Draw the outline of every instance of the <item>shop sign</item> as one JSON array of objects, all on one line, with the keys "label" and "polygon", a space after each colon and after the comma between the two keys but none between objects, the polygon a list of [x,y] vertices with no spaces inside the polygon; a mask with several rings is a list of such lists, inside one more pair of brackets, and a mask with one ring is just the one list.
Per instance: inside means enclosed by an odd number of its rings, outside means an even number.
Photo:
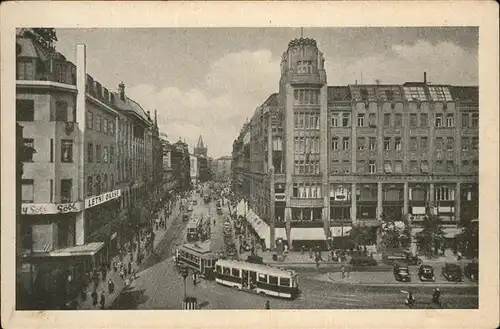
[{"label": "shop sign", "polygon": [[85,199],[85,209],[87,209],[117,198],[121,196],[121,190],[119,189],[117,190],[116,190],[99,195],[88,198]]},{"label": "shop sign", "polygon": [[73,202],[71,203],[56,204],[52,203],[35,203],[33,204],[29,203],[25,203],[21,205],[21,214],[26,215],[34,215],[53,214],[57,214],[75,212],[81,212],[82,208],[81,202]]}]

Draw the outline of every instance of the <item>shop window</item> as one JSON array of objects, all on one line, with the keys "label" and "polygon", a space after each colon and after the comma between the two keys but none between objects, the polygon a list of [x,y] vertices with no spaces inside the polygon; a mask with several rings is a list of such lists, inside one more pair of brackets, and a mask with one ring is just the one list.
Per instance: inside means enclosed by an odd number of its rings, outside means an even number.
[{"label": "shop window", "polygon": [[61,142],[61,162],[63,162],[68,163],[73,162],[73,140],[69,139],[62,139]]},{"label": "shop window", "polygon": [[32,179],[22,179],[21,182],[21,202],[26,203],[33,203],[34,201],[34,180]]},{"label": "shop window", "polygon": [[34,121],[34,100],[22,99],[17,99],[16,102],[16,120],[19,121]]}]

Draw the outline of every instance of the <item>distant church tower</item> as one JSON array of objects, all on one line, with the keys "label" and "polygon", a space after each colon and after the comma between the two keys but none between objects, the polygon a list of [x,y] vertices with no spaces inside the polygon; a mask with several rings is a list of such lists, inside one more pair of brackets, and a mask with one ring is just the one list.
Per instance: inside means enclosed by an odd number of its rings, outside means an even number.
[{"label": "distant church tower", "polygon": [[202,136],[200,134],[198,141],[198,142],[195,148],[194,149],[194,155],[202,155],[206,157],[207,155],[207,149],[204,145]]}]

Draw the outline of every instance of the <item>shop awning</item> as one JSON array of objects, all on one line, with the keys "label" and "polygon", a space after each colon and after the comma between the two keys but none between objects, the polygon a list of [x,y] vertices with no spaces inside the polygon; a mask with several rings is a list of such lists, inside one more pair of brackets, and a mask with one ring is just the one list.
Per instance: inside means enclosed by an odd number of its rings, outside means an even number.
[{"label": "shop awning", "polygon": [[251,210],[250,209],[247,213],[247,220],[251,225],[254,230],[260,238],[265,240],[266,246],[267,247],[271,246],[270,245],[270,227],[256,214]]},{"label": "shop awning", "polygon": [[275,228],[275,237],[276,239],[281,238],[285,240],[286,240],[287,236],[286,238],[286,232],[285,228]]},{"label": "shop awning", "polygon": [[297,240],[326,240],[324,229],[321,227],[318,228],[292,228],[290,233],[292,241]]},{"label": "shop awning", "polygon": [[84,245],[76,246],[60,249],[54,251],[39,253],[34,253],[32,257],[60,257],[81,256],[91,256],[95,255],[98,251],[102,249],[104,245],[104,242],[92,242]]}]

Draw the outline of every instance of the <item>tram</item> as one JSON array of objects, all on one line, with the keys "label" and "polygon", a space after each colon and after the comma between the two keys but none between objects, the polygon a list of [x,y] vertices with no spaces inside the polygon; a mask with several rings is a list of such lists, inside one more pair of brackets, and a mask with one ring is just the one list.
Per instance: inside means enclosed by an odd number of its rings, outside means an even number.
[{"label": "tram", "polygon": [[202,223],[202,218],[198,217],[199,218],[193,217],[192,217],[188,223],[187,226],[187,231],[186,235],[187,241],[194,241],[198,240],[201,227]]},{"label": "tram", "polygon": [[210,249],[210,241],[205,243],[196,243],[194,244],[190,243],[179,246],[176,250],[176,261],[178,266],[184,265],[195,271],[199,273],[201,277],[208,279],[213,279],[214,274],[214,270],[215,264],[217,260],[217,256],[212,253]]},{"label": "tram", "polygon": [[225,260],[220,259],[215,264],[215,279],[217,283],[247,291],[288,299],[293,299],[297,297],[299,293],[298,280],[298,274],[292,270],[288,270],[265,265],[239,261]]}]

